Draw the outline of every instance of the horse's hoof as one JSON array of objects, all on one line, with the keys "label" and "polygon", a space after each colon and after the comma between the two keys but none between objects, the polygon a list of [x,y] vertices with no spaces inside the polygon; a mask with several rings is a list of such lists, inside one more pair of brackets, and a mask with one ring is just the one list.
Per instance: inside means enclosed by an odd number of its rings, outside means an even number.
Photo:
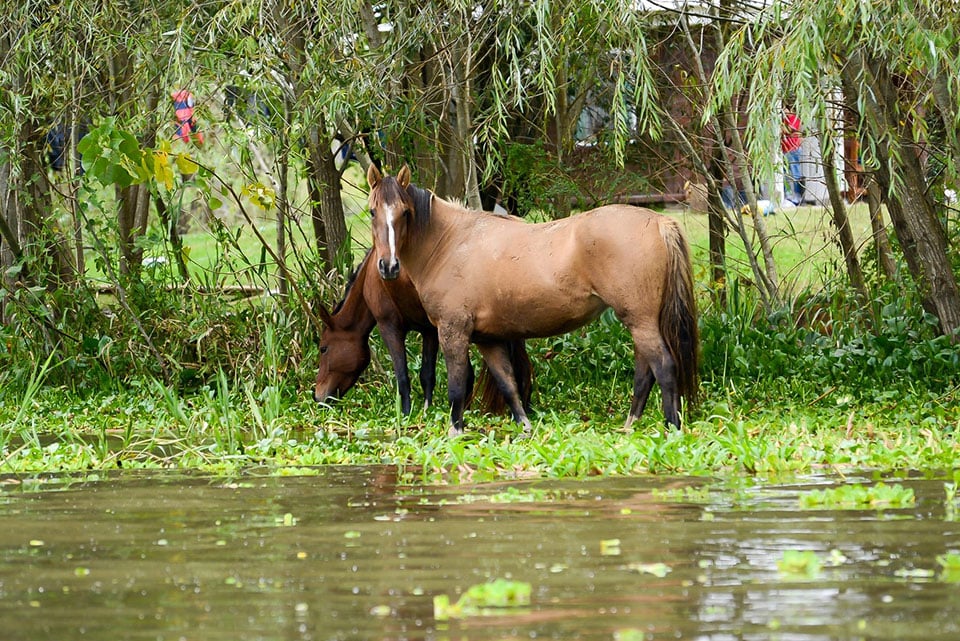
[{"label": "horse's hoof", "polygon": [[452,426],[449,428],[448,435],[450,437],[457,437],[463,435],[463,430]]}]

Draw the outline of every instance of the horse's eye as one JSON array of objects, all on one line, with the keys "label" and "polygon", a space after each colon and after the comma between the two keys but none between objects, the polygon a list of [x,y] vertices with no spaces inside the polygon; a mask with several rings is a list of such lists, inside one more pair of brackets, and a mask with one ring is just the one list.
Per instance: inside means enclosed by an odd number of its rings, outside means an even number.
[{"label": "horse's eye", "polygon": [[371,219],[375,218],[376,216],[376,210],[373,208],[371,208],[370,211],[370,215]]},{"label": "horse's eye", "polygon": [[320,349],[320,353],[321,355],[325,354],[328,350],[328,346],[321,346]]}]

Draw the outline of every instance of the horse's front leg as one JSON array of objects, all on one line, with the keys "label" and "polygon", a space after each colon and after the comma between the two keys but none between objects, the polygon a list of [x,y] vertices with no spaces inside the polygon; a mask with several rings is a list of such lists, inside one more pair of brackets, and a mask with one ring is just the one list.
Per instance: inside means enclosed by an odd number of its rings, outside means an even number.
[{"label": "horse's front leg", "polygon": [[528,435],[532,431],[532,426],[527,416],[521,400],[515,374],[510,355],[510,348],[508,343],[487,343],[476,345],[494,377],[511,410],[514,420],[523,425],[524,434]]},{"label": "horse's front leg", "polygon": [[472,368],[469,361],[469,331],[465,332],[458,328],[451,327],[439,328],[439,342],[444,355],[448,379],[448,396],[451,408],[451,425],[450,432],[451,436],[462,434],[464,427],[464,414],[465,404],[472,387]]},{"label": "horse's front leg", "polygon": [[424,395],[424,409],[429,408],[432,404],[433,395],[436,381],[436,368],[439,349],[439,340],[436,328],[431,328],[422,332],[422,351],[421,366],[419,374],[419,378]]},{"label": "horse's front leg", "polygon": [[380,332],[390,355],[401,401],[401,411],[405,417],[411,413],[411,390],[405,344],[406,332],[394,326],[379,325]]}]

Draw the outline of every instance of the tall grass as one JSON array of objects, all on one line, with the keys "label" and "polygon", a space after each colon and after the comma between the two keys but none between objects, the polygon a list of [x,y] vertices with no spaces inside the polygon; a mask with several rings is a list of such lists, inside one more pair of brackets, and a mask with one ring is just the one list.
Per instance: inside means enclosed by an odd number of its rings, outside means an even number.
[{"label": "tall grass", "polygon": [[[232,474],[244,464],[398,463],[428,479],[482,479],[506,474],[751,473],[805,469],[827,463],[850,465],[952,465],[956,457],[942,437],[958,428],[960,355],[913,302],[894,287],[874,282],[872,300],[858,302],[837,275],[829,245],[811,213],[799,210],[771,225],[784,235],[777,245],[786,275],[794,275],[787,305],[768,314],[738,269],[733,246],[724,300],[714,297],[704,285],[700,291],[703,398],[700,408],[685,408],[685,430],[679,435],[663,431],[657,387],[634,435],[618,432],[631,402],[633,359],[629,334],[610,311],[586,327],[563,336],[528,342],[534,369],[534,436],[523,444],[513,441],[519,430],[507,418],[468,413],[468,435],[451,441],[446,431],[445,375],[441,359],[435,407],[402,417],[384,347],[374,333],[375,363],[348,397],[331,407],[317,406],[308,398],[318,359],[315,330],[297,300],[271,295],[231,298],[178,287],[172,264],[157,264],[127,286],[129,312],[86,289],[58,292],[61,315],[49,316],[23,302],[24,314],[0,329],[0,470],[195,465]],[[242,235],[214,223],[204,250],[193,244],[190,261],[197,283],[210,288],[237,282],[269,284],[270,267]],[[331,304],[341,296],[337,285],[325,282],[307,250],[295,257],[298,288],[311,300]],[[705,219],[678,213],[689,233],[699,274],[707,273]],[[134,313],[161,358],[159,362],[129,318]],[[419,342],[410,341],[411,365],[419,364]]]}]

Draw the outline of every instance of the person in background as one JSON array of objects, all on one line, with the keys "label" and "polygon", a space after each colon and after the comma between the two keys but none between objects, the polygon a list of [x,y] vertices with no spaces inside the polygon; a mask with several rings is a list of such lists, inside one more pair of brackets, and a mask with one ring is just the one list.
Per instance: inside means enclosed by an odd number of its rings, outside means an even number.
[{"label": "person in background", "polygon": [[781,139],[781,148],[787,164],[787,171],[785,175],[785,198],[795,205],[801,204],[804,190],[802,168],[800,162],[800,150],[802,142],[801,127],[801,121],[792,109],[785,107],[782,112]]},{"label": "person in background", "polygon": [[192,93],[185,89],[179,89],[170,92],[174,108],[178,126],[175,134],[175,138],[180,138],[185,142],[189,143],[191,140],[191,134],[195,143],[199,146],[203,144],[204,140],[202,132],[198,131],[196,121],[194,117],[194,97]]}]

